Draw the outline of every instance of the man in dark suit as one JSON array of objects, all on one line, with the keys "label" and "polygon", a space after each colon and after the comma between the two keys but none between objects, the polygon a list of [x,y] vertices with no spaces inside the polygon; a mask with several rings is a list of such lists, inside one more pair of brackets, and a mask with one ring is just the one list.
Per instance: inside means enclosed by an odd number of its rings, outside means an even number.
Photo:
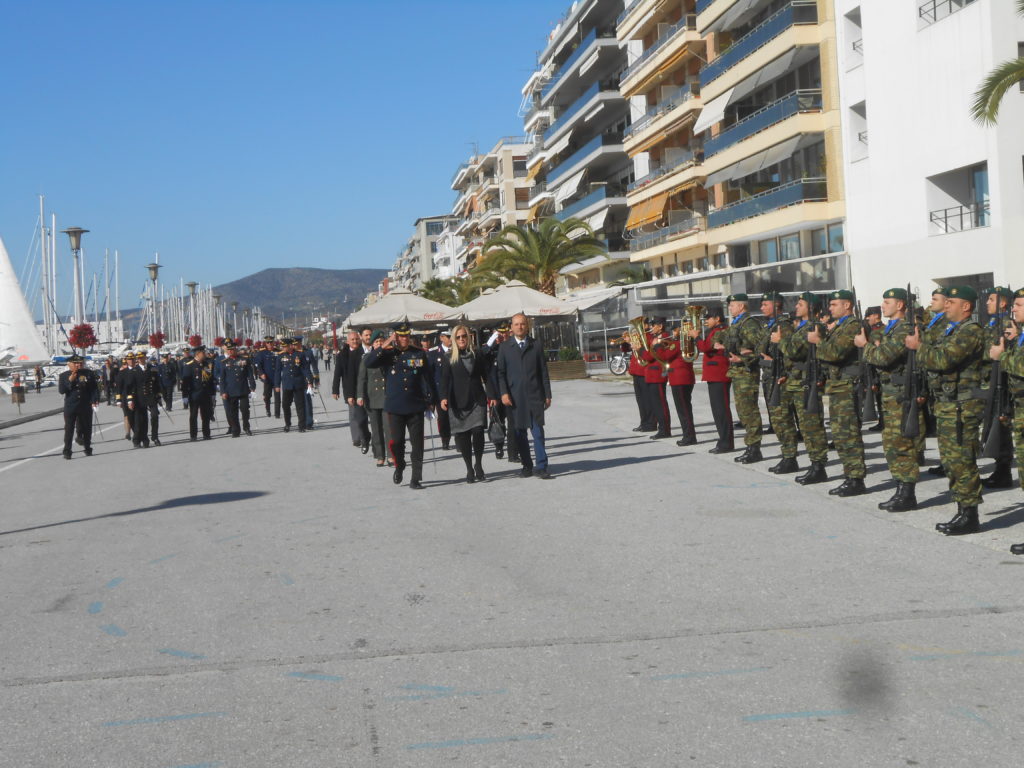
[{"label": "man in dark suit", "polygon": [[359,447],[364,454],[370,450],[370,436],[368,418],[365,408],[356,402],[357,387],[360,363],[363,356],[372,348],[370,342],[372,331],[365,327],[361,332],[349,331],[347,339],[347,345],[340,353],[333,377],[332,396],[335,400],[343,396],[348,406],[350,432],[353,445]]},{"label": "man in dark suit", "polygon": [[72,355],[68,360],[68,370],[60,374],[58,381],[58,391],[64,398],[64,417],[65,423],[63,455],[65,459],[72,459],[72,443],[77,429],[78,433],[82,440],[85,456],[92,456],[91,442],[93,409],[99,402],[99,387],[97,378],[94,372],[84,367],[84,359],[78,355]]},{"label": "man in dark suit", "polygon": [[[499,386],[502,402],[510,409],[520,458],[523,466],[521,477],[528,477],[534,474],[541,479],[549,479],[548,460],[544,443],[544,411],[550,406],[552,397],[549,376],[541,344],[529,336],[529,321],[525,315],[517,314],[511,319],[512,338],[500,345],[497,360]],[[527,430],[532,434],[534,450],[536,454],[536,472],[531,456]]]}]

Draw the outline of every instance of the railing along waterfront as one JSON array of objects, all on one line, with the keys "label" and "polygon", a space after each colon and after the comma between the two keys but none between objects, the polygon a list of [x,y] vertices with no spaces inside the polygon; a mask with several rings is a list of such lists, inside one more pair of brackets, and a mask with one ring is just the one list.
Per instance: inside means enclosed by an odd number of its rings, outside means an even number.
[{"label": "railing along waterfront", "polygon": [[769,43],[792,26],[818,23],[817,4],[814,0],[796,0],[778,11],[737,41],[701,70],[700,75],[701,85],[707,85],[744,59]]},{"label": "railing along waterfront", "polygon": [[705,141],[705,156],[710,157],[756,134],[793,116],[801,113],[818,112],[822,111],[822,92],[818,90],[797,90],[761,108],[745,118],[730,126],[716,136]]},{"label": "railing along waterfront", "polygon": [[647,49],[621,73],[620,80],[624,81],[641,67],[653,56],[679,35],[687,31],[696,31],[696,14],[687,14],[678,22],[667,29],[664,34]]},{"label": "railing along waterfront", "polygon": [[823,178],[807,178],[788,183],[710,212],[708,216],[708,228],[721,227],[745,219],[801,203],[827,200],[827,181]]}]

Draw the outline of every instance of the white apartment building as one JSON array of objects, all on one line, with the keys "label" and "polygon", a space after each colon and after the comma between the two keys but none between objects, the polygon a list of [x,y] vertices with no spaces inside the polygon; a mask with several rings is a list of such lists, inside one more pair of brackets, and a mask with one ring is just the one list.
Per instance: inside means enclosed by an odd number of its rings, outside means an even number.
[{"label": "white apartment building", "polygon": [[398,256],[389,276],[393,276],[389,289],[396,287],[403,287],[413,291],[418,290],[424,282],[434,277],[434,257],[438,250],[438,240],[445,228],[455,221],[454,217],[448,215],[418,218],[414,225],[414,231]]},{"label": "white apartment building", "polygon": [[1024,175],[1024,93],[1014,87],[1002,101],[997,127],[982,127],[969,116],[973,96],[988,72],[1001,62],[1019,56],[1024,46],[1024,23],[1010,0],[836,0],[847,207],[847,239],[854,282],[862,296],[876,298],[887,288],[910,283],[927,297],[934,285],[969,284],[977,288],[1008,284],[1016,288],[1024,283]]}]

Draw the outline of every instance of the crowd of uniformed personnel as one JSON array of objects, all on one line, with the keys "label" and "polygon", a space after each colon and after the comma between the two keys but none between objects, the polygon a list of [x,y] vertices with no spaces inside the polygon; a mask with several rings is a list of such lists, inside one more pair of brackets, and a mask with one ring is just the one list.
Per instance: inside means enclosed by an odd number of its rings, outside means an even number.
[{"label": "crowd of uniformed personnel", "polygon": [[[947,536],[978,532],[983,489],[1011,488],[1015,444],[1018,468],[1024,461],[1024,291],[997,286],[983,293],[988,320],[984,327],[972,318],[979,309],[979,293],[970,286],[936,287],[926,308],[919,306],[907,287],[885,290],[880,304],[861,315],[854,294],[846,290],[798,295],[791,317],[783,316],[784,297],[771,291],[762,296],[759,316],[751,312],[749,296],[738,294],[727,297],[728,327],[724,327],[721,310],[706,312],[704,334],[692,327],[681,331],[697,340],[719,435],[713,454],[735,451],[727,398],[732,388],[737,415],[744,432],[744,450],[734,460],[747,464],[764,460],[761,450],[763,423],[758,396],[764,395],[770,428],[778,438],[782,454],[770,471],[776,474],[798,474],[796,482],[806,485],[827,482],[827,452],[834,447],[842,466],[842,483],[828,490],[830,495],[848,497],[868,493],[862,431],[876,418],[889,471],[896,486],[892,497],[878,504],[879,509],[900,513],[918,508],[916,489],[924,459],[925,436],[937,436],[940,464],[927,471],[947,478],[957,512],[935,527]],[[683,359],[679,335],[668,333],[664,317],[647,318],[647,337],[629,361],[641,417],[637,432],[653,431],[652,439],[671,437],[665,386],[672,387],[683,435],[678,445],[694,444],[690,400],[695,377],[692,362]],[[980,478],[978,459],[995,458],[995,470],[985,479]],[[801,438],[810,464],[803,470],[796,459]],[[1010,549],[1024,555],[1024,543]]]}]

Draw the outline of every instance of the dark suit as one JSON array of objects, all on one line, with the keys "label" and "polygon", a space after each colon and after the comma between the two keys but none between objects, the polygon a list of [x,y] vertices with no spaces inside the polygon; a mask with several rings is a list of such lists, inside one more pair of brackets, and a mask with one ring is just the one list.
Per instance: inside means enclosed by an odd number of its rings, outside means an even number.
[{"label": "dark suit", "polygon": [[537,460],[536,465],[538,470],[546,470],[548,461],[544,441],[544,421],[545,401],[551,400],[551,389],[546,360],[540,344],[531,337],[526,337],[522,346],[514,336],[499,346],[497,365],[499,388],[501,396],[509,395],[512,401],[511,420],[515,429],[521,463],[527,469],[533,469],[527,430],[532,433]]},{"label": "dark suit", "polygon": [[364,407],[356,403],[360,363],[365,351],[361,344],[354,350],[347,346],[343,348],[339,354],[333,377],[332,394],[341,394],[347,403],[350,398],[354,401],[348,406],[350,433],[353,445],[370,445],[370,433],[367,413]]},{"label": "dark suit", "polygon": [[[430,349],[427,353],[433,372],[432,381],[437,400],[439,401],[442,384],[442,370],[450,355],[450,347],[447,352],[439,346]],[[441,438],[443,447],[448,449],[451,438],[451,427],[448,412],[438,409],[437,417],[438,432]]]}]

